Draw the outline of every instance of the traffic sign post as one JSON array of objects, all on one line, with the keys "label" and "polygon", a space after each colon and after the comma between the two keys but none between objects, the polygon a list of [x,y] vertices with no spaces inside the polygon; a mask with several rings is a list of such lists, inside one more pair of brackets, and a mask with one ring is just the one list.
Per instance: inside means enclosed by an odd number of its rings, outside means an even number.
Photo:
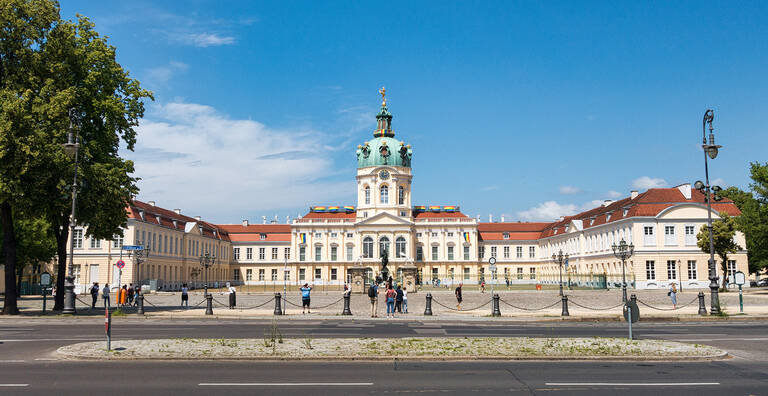
[{"label": "traffic sign post", "polygon": [[111,351],[111,314],[108,307],[105,307],[105,329],[107,340],[107,351]]},{"label": "traffic sign post", "polygon": [[46,301],[47,291],[51,284],[52,283],[51,274],[47,272],[43,272],[40,277],[40,283],[43,300],[42,313],[45,314],[46,312]]},{"label": "traffic sign post", "polygon": [[494,276],[497,268],[496,265],[496,258],[494,257],[490,257],[489,260],[489,269],[491,273],[491,295],[493,298],[494,292]]},{"label": "traffic sign post", "polygon": [[746,278],[745,280],[745,275],[743,272],[739,271],[734,274],[735,282],[738,285],[739,289],[739,297],[740,309],[740,313],[743,313],[743,295],[742,293],[744,283],[745,285]]}]

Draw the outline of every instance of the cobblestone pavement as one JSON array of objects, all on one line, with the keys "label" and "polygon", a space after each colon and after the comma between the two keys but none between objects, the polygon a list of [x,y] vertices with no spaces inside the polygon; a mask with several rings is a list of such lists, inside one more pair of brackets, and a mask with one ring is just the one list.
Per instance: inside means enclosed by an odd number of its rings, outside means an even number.
[{"label": "cobblestone pavement", "polygon": [[[561,315],[561,299],[556,290],[528,291],[508,291],[496,290],[500,297],[500,308],[503,317],[538,318],[555,318]],[[628,290],[628,295],[637,294],[641,316],[652,317],[696,316],[698,310],[698,291],[705,291],[705,304],[709,310],[709,290],[693,289],[677,293],[678,309],[674,311],[666,290]],[[621,313],[621,289],[608,290],[565,290],[568,297],[570,317],[618,317]],[[483,293],[473,291],[464,293],[461,309],[457,310],[457,303],[452,290],[431,290],[433,317],[481,317],[490,316],[492,309],[490,289]],[[273,293],[237,293],[237,309],[228,310],[228,295],[220,292],[214,292],[214,315],[239,317],[272,316],[275,306]],[[180,317],[185,316],[204,316],[205,303],[202,292],[190,292],[189,309],[180,309],[180,293],[155,293],[146,295],[145,308],[147,315]],[[339,317],[343,309],[342,292],[313,291],[311,300],[312,314],[302,315],[300,293],[288,292],[285,314],[290,315],[322,317],[327,316]],[[744,313],[748,315],[768,315],[768,289],[757,289],[744,292]],[[396,314],[400,317],[424,317],[427,291],[408,294],[408,313]],[[366,294],[352,294],[350,307],[354,317],[370,317],[371,303]],[[720,294],[721,305],[728,315],[739,314],[739,295],[736,290]],[[42,303],[40,297],[24,297],[19,304],[23,313],[40,314]],[[78,299],[78,309],[80,314],[103,314],[102,300],[98,301],[96,310],[90,310],[90,295],[80,295]],[[384,318],[386,310],[384,298],[379,296],[377,315]],[[52,299],[48,297],[48,308],[52,307]],[[130,307],[126,312],[131,313],[136,311]]]}]

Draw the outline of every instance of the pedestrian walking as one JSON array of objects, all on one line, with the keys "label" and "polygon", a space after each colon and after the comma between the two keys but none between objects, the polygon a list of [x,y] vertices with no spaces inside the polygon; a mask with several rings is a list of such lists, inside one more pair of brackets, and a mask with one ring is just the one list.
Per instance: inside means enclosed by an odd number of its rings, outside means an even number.
[{"label": "pedestrian walking", "polygon": [[404,313],[408,314],[408,306],[407,291],[406,289],[402,289],[403,294],[402,307],[404,311]]},{"label": "pedestrian walking", "polygon": [[134,287],[132,283],[129,283],[127,291],[128,291],[127,300],[127,305],[132,307],[134,299],[135,295],[135,291]]},{"label": "pedestrian walking", "polygon": [[395,308],[398,313],[402,313],[402,309],[404,293],[403,292],[401,285],[397,285],[396,293]]},{"label": "pedestrian walking", "polygon": [[97,301],[99,290],[99,286],[98,282],[94,282],[91,288],[90,289],[90,293],[92,297],[92,309],[95,308],[96,303]]},{"label": "pedestrian walking", "polygon": [[369,287],[368,291],[368,295],[370,299],[371,303],[371,317],[373,318],[377,317],[378,293],[378,284],[372,283]]},{"label": "pedestrian walking", "polygon": [[134,306],[138,306],[139,302],[138,296],[139,296],[141,289],[140,285],[138,284],[134,286],[135,290],[134,294],[135,294]]},{"label": "pedestrian walking", "polygon": [[110,293],[109,284],[105,284],[104,288],[102,290],[102,297],[104,304],[105,309],[110,307]]},{"label": "pedestrian walking", "polygon": [[118,302],[119,306],[125,306],[125,305],[127,301],[127,285],[123,285],[118,291]]},{"label": "pedestrian walking", "polygon": [[676,309],[677,302],[676,293],[677,295],[677,291],[676,284],[672,282],[670,288],[668,292],[668,296],[670,297],[673,307],[673,309]]},{"label": "pedestrian walking", "polygon": [[397,294],[397,292],[391,287],[389,287],[386,292],[386,298],[387,316],[389,319],[390,315],[394,318],[395,305],[395,301]]},{"label": "pedestrian walking", "polygon": [[236,306],[236,290],[234,286],[230,284],[229,289],[228,287],[229,299],[229,309],[234,309]]},{"label": "pedestrian walking", "polygon": [[309,283],[305,283],[302,288],[300,288],[302,300],[302,313],[304,314],[306,309],[307,313],[311,313],[310,304],[310,293],[312,289],[308,284]]},{"label": "pedestrian walking", "polygon": [[481,286],[480,284],[481,289],[481,293],[484,293],[485,291],[485,281],[483,281],[485,280],[481,281]]},{"label": "pedestrian walking", "polygon": [[460,283],[458,287],[455,290],[455,294],[457,301],[457,310],[461,310],[462,296],[462,291],[463,283]]},{"label": "pedestrian walking", "polygon": [[185,282],[182,286],[181,291],[181,306],[183,309],[186,305],[187,310],[189,308],[188,301],[189,297],[188,292],[188,288],[186,283]]}]

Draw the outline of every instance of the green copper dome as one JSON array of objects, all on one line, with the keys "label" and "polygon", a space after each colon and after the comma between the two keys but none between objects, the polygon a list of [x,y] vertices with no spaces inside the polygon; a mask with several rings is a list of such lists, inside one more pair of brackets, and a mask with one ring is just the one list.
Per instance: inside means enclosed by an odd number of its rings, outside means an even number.
[{"label": "green copper dome", "polygon": [[[411,167],[412,150],[410,145],[406,145],[404,142],[394,139],[394,132],[391,127],[392,116],[389,112],[386,106],[386,100],[383,100],[381,109],[377,116],[377,128],[374,132],[374,139],[358,146],[356,151],[358,162],[358,168],[386,165],[407,167]],[[380,92],[384,97],[383,88]]]}]

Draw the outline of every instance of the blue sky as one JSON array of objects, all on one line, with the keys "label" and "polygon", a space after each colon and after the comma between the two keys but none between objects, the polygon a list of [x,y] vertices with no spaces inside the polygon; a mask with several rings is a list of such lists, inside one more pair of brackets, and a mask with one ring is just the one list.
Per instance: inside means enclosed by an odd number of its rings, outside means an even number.
[{"label": "blue sky", "polygon": [[380,101],[377,88],[386,86],[396,137],[413,145],[413,204],[457,204],[470,216],[505,215],[507,220],[547,220],[592,206],[594,201],[627,196],[631,189],[673,185],[703,179],[701,121],[705,108],[714,108],[717,143],[725,147],[710,166],[712,178],[722,185],[749,186],[748,162],[766,160],[765,107],[768,102],[768,2],[730,2],[365,2],[63,1],[62,16],[72,19],[77,12],[90,17],[118,50],[118,61],[156,95],[139,130],[137,151],[125,154],[136,161],[141,190],[139,198],[219,223],[305,214],[309,205],[355,204],[355,146],[371,138]]}]

